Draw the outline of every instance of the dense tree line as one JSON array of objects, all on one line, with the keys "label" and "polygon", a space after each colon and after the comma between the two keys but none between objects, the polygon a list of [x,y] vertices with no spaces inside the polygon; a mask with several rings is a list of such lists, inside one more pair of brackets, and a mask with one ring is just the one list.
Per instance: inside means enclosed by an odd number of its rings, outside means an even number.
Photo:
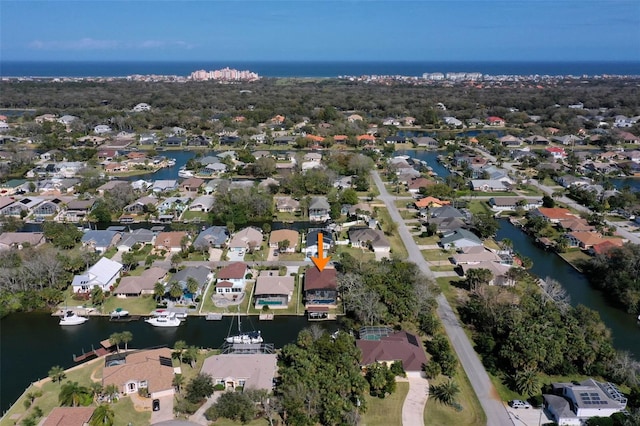
[{"label": "dense tree line", "polygon": [[461,318],[473,331],[476,348],[488,370],[494,373],[501,372],[511,379],[511,387],[523,394],[534,395],[540,392],[539,372],[557,375],[586,374],[612,377],[616,357],[609,330],[605,328],[598,313],[583,306],[571,307],[562,296],[557,294],[552,285],[540,292],[536,289],[526,290],[519,296],[507,289],[490,288],[485,286],[471,294],[468,300],[459,310]]},{"label": "dense tree line", "polygon": [[585,270],[585,275],[593,285],[602,290],[604,295],[613,302],[625,308],[628,312],[636,314],[640,313],[640,245],[630,243],[618,248],[614,248],[605,254],[598,255],[585,262],[580,266]]},{"label": "dense tree line", "polygon": [[240,188],[225,190],[219,187],[216,193],[216,201],[210,214],[210,218],[213,223],[228,223],[236,225],[244,225],[251,222],[271,221],[273,213],[273,195],[267,191],[262,190],[254,186],[249,188]]}]

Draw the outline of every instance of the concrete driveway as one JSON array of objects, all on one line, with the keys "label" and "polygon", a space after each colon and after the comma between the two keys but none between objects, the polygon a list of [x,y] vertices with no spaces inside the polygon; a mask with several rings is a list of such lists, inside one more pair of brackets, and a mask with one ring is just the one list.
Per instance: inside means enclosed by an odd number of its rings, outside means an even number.
[{"label": "concrete driveway", "polygon": [[506,409],[515,426],[537,426],[553,421],[542,408],[521,409],[515,409],[506,405]]},{"label": "concrete driveway", "polygon": [[152,411],[151,418],[151,424],[174,419],[173,407],[174,403],[174,395],[165,396],[158,398],[160,401],[160,411]]},{"label": "concrete driveway", "polygon": [[427,379],[421,376],[419,377],[409,377],[405,380],[409,382],[409,390],[403,404],[402,411],[402,422],[403,426],[409,426],[424,425],[424,409],[428,398],[429,384]]}]

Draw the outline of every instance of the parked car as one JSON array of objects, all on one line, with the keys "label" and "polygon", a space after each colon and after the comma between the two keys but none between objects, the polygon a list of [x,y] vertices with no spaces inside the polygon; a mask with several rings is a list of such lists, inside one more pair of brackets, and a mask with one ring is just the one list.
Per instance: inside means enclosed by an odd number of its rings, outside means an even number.
[{"label": "parked car", "polygon": [[160,409],[160,400],[158,399],[154,399],[152,402],[152,407],[153,411],[159,411]]},{"label": "parked car", "polygon": [[509,404],[510,406],[515,409],[523,408],[528,409],[532,408],[531,404],[528,403],[528,402],[520,400],[513,400],[509,402]]}]

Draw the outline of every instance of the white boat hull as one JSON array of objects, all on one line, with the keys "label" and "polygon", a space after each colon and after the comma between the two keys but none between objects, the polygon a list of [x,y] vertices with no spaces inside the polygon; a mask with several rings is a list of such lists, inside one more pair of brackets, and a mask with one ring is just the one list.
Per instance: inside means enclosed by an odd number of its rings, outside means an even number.
[{"label": "white boat hull", "polygon": [[87,321],[89,319],[88,318],[76,315],[76,314],[69,311],[65,315],[60,317],[60,320],[59,325],[64,326],[71,326],[80,325]]},{"label": "white boat hull", "polygon": [[181,323],[180,319],[174,318],[169,319],[157,318],[151,318],[144,321],[156,327],[175,327],[179,326]]}]

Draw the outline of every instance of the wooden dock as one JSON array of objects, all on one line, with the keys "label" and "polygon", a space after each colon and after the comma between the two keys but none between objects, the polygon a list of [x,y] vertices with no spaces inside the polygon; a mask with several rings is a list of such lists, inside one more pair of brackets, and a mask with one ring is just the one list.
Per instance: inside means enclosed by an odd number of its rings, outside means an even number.
[{"label": "wooden dock", "polygon": [[205,319],[208,321],[213,321],[213,320],[217,321],[222,320],[223,316],[221,313],[208,313]]},{"label": "wooden dock", "polygon": [[264,321],[269,321],[274,319],[274,314],[260,314],[259,316],[259,320]]},{"label": "wooden dock", "polygon": [[94,349],[93,344],[90,352],[84,352],[84,349],[82,349],[82,354],[77,357],[74,353],[73,358],[74,362],[82,362],[96,357],[100,357],[111,353],[116,350],[116,346],[111,343],[109,339],[106,339],[100,342],[100,346],[98,349]]},{"label": "wooden dock", "polygon": [[126,315],[128,316],[120,317],[110,317],[110,321],[113,322],[126,322],[137,321],[141,319],[141,315]]}]

